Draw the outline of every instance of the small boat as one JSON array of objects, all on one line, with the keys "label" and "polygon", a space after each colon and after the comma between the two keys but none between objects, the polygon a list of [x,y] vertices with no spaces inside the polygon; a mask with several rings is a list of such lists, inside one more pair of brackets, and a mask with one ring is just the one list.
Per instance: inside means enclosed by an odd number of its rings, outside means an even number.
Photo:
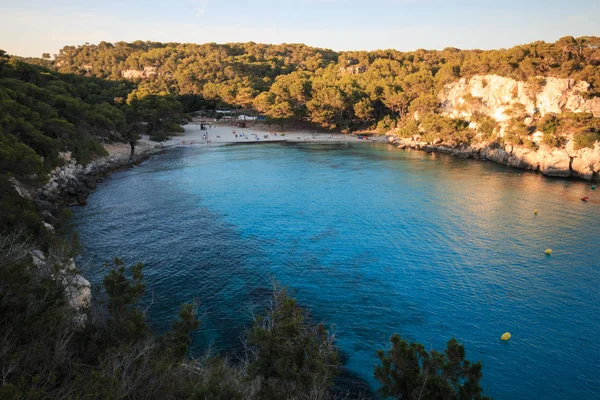
[{"label": "small boat", "polygon": [[584,196],[586,197],[582,197],[581,200],[582,201],[587,202],[589,198],[588,196]]}]

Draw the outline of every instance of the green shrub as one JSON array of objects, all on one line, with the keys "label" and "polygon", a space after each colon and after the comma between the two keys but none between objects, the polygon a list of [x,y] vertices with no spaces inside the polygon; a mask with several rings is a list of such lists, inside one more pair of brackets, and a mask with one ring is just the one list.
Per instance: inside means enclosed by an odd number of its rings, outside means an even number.
[{"label": "green shrub", "polygon": [[482,376],[482,366],[480,362],[472,363],[466,359],[464,347],[453,338],[448,341],[446,349],[443,353],[433,350],[428,352],[422,344],[413,342],[409,343],[396,334],[391,337],[390,341],[392,346],[387,352],[380,350],[376,353],[382,365],[376,365],[374,376],[382,385],[376,392],[383,398],[410,399],[424,398],[422,399],[475,400],[490,399],[482,394],[483,390],[479,382]]},{"label": "green shrub", "polygon": [[577,150],[584,148],[594,148],[596,143],[600,141],[600,131],[593,130],[591,129],[587,129],[574,134],[573,138],[574,144],[574,149]]},{"label": "green shrub", "polygon": [[438,114],[431,113],[424,116],[421,120],[419,127],[425,141],[431,142],[437,138],[440,138],[447,142],[454,141],[459,144],[469,144],[475,133],[469,126],[469,122],[464,120],[446,117]]},{"label": "green shrub", "polygon": [[385,116],[384,118],[377,123],[377,132],[381,134],[384,134],[391,130],[395,128],[397,124],[397,120],[393,118],[390,116]]},{"label": "green shrub", "polygon": [[417,121],[412,118],[402,119],[398,131],[398,136],[405,138],[409,138],[420,133],[419,130],[419,125],[418,121]]},{"label": "green shrub", "polygon": [[20,231],[34,235],[40,232],[42,220],[33,202],[19,195],[9,180],[8,176],[0,174],[0,233]]},{"label": "green shrub", "polygon": [[42,162],[39,156],[29,147],[15,138],[13,135],[5,134],[0,126],[0,173],[10,173],[18,177],[26,177],[33,174],[42,175]]},{"label": "green shrub", "polygon": [[498,124],[495,119],[485,114],[478,112],[473,112],[473,121],[477,123],[477,131],[480,135],[481,139],[485,141],[495,140],[497,136],[496,131],[498,127]]},{"label": "green shrub", "polygon": [[310,318],[306,311],[299,307],[294,299],[288,296],[286,290],[276,288],[271,304],[262,315],[258,316],[248,336],[248,344],[255,356],[248,369],[250,378],[260,378],[263,383],[259,397],[263,399],[282,399],[316,392],[326,395],[333,384],[333,378],[338,374],[339,355],[331,337],[323,325],[315,325],[310,322]]}]

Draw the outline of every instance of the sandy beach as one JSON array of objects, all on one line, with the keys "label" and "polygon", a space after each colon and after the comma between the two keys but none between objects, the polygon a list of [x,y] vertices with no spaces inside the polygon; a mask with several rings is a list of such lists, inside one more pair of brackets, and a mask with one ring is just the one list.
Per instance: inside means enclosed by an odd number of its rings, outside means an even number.
[{"label": "sandy beach", "polygon": [[164,142],[164,146],[191,145],[218,145],[250,143],[278,142],[307,143],[319,143],[323,142],[336,143],[345,143],[349,142],[360,143],[369,143],[375,141],[385,141],[385,138],[379,137],[366,140],[359,139],[354,135],[347,135],[339,133],[320,133],[300,130],[278,131],[273,130],[269,131],[269,127],[265,125],[254,125],[250,122],[246,128],[239,127],[221,123],[207,123],[206,130],[201,130],[201,124],[198,120],[183,126],[185,132],[174,134],[170,140]]},{"label": "sandy beach", "polygon": [[[387,142],[383,136],[369,138],[368,140],[358,139],[356,135],[336,133],[319,133],[302,130],[276,131],[269,131],[269,127],[265,125],[258,125],[252,126],[251,122],[247,128],[242,128],[226,124],[212,123],[204,130],[200,130],[201,126],[198,120],[183,126],[184,132],[176,133],[168,140],[161,143],[153,141],[146,135],[142,135],[136,146],[136,154],[146,153],[159,148],[166,148],[186,146],[213,146],[243,144],[258,144],[267,142],[274,143],[279,142],[302,143],[362,143]],[[102,144],[108,152],[110,157],[128,157],[131,150],[129,145],[125,143],[116,142]]]}]

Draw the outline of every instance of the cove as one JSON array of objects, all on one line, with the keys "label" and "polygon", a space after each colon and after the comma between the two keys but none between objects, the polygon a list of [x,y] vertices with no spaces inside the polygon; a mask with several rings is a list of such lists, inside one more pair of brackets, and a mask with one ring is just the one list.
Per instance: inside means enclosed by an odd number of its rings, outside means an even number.
[{"label": "cove", "polygon": [[[236,351],[252,308],[266,299],[273,279],[293,290],[301,305],[311,309],[313,317],[334,327],[339,347],[347,357],[346,368],[358,378],[376,389],[373,373],[376,349],[385,348],[393,332],[440,350],[452,336],[464,344],[469,360],[482,360],[485,393],[498,399],[555,399],[594,398],[600,366],[594,356],[600,353],[600,297],[599,286],[600,198],[585,182],[556,180],[490,163],[399,150],[387,145],[266,144],[262,145],[182,148],[154,157],[134,169],[113,174],[92,193],[86,206],[72,209],[83,248],[81,269],[84,276],[97,285],[105,273],[100,263],[115,256],[145,264],[149,321],[160,330],[166,329],[183,302],[199,301],[203,322],[195,340],[195,351],[202,352],[211,342],[216,350]],[[514,337],[508,342],[500,342],[500,335],[509,330]],[[578,200],[585,195],[591,196],[588,204]],[[546,248],[554,249],[551,257],[543,255]]]}]

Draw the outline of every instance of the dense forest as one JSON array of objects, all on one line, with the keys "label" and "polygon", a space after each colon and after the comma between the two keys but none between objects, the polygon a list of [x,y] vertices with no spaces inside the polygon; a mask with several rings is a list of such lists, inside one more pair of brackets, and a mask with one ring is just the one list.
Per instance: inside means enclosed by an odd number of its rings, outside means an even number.
[{"label": "dense forest", "polygon": [[439,107],[437,94],[444,85],[460,78],[481,74],[495,74],[523,81],[550,76],[586,81],[591,84],[589,96],[598,96],[600,92],[600,37],[565,37],[554,43],[536,42],[508,49],[484,51],[449,48],[440,51],[422,50],[403,52],[393,50],[337,52],[300,45],[268,45],[252,43],[210,44],[202,45],[152,42],[114,43],[101,42],[97,45],[65,46],[52,62],[58,71],[120,81],[124,76],[139,82],[131,97],[143,97],[148,94],[192,95],[219,102],[226,106],[254,108],[276,122],[309,122],[324,128],[353,129],[377,126],[382,133],[393,127],[410,112],[435,113]]}]

